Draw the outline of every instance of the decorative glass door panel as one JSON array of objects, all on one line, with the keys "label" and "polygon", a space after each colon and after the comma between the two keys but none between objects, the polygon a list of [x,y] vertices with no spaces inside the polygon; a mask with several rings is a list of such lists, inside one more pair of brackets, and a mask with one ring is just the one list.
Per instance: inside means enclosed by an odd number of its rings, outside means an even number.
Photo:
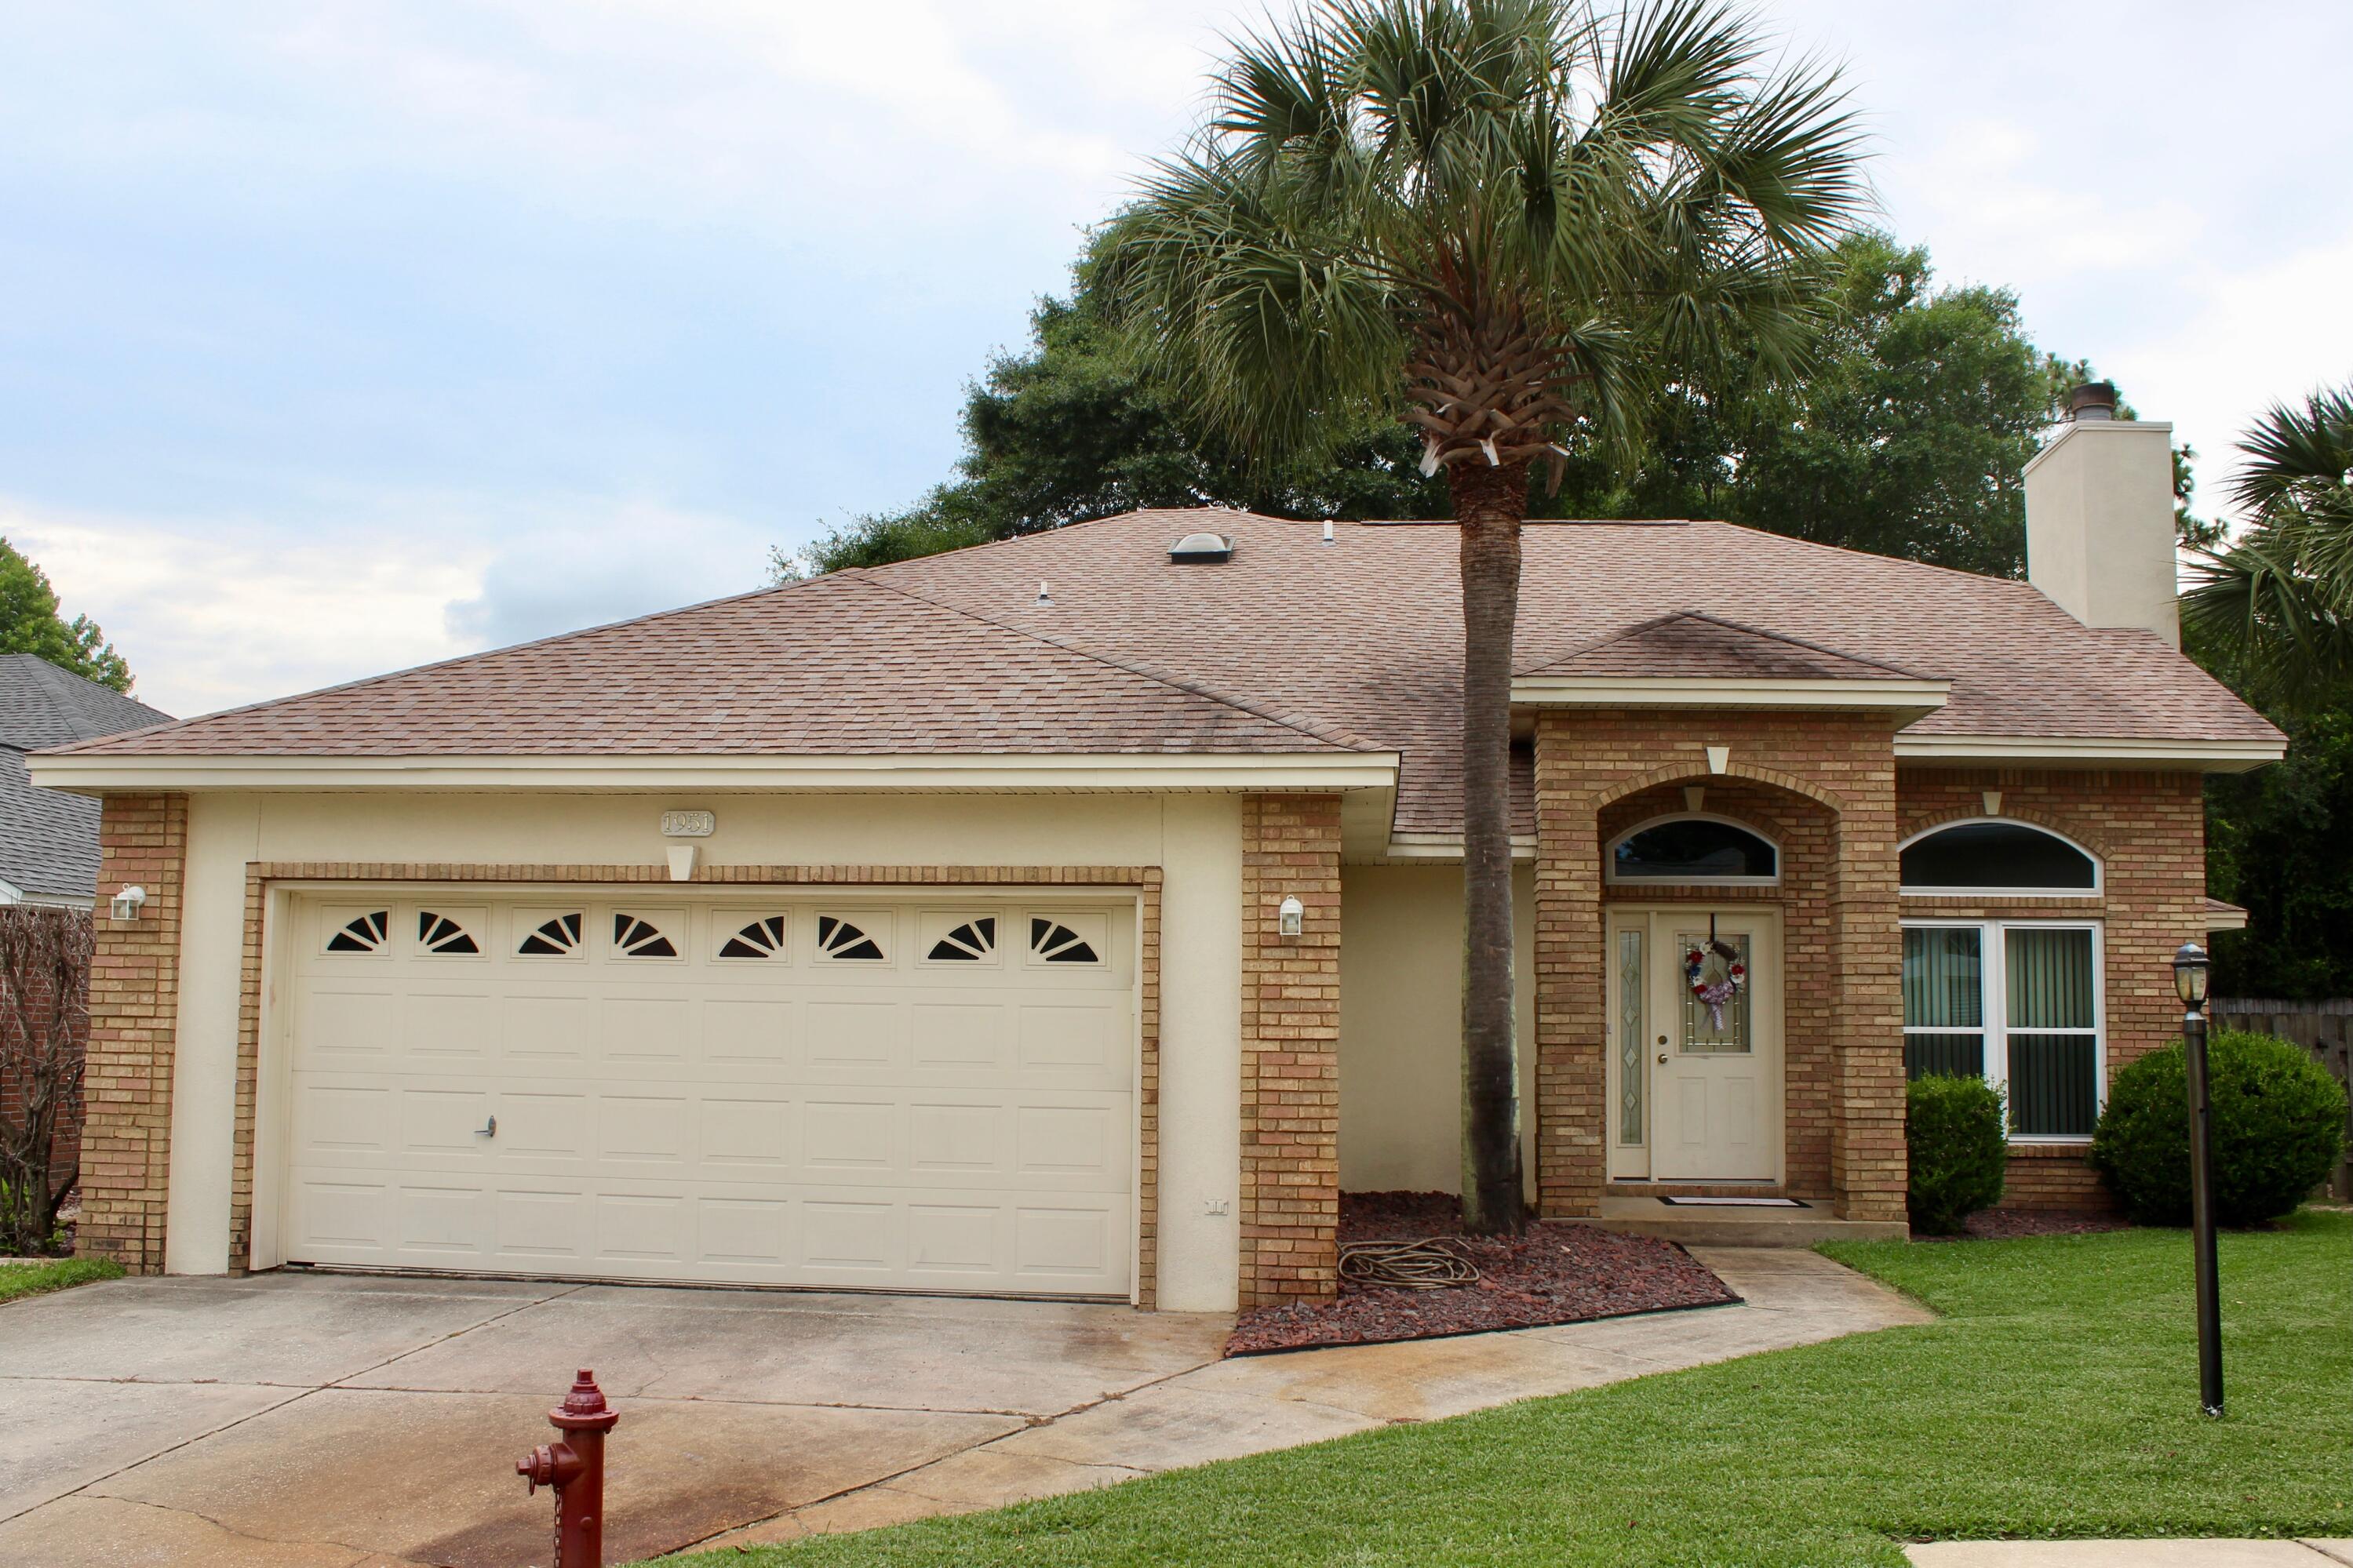
[{"label": "decorative glass door panel", "polygon": [[1649,917],[1651,1045],[1645,1067],[1651,1082],[1650,1174],[1660,1181],[1769,1182],[1778,1178],[1783,1120],[1778,927],[1773,911],[1750,910],[1661,911]]}]

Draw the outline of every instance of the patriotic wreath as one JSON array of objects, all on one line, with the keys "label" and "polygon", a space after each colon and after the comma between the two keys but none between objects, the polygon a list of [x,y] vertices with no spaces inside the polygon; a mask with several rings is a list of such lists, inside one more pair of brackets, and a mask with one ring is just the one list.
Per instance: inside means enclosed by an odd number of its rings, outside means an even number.
[{"label": "patriotic wreath", "polygon": [[[1719,1031],[1724,1027],[1723,1009],[1746,988],[1747,974],[1736,947],[1721,940],[1712,940],[1706,946],[1690,946],[1684,957],[1684,972],[1691,993],[1709,1012],[1711,1028]],[[1708,961],[1712,956],[1722,960],[1722,968],[1711,978]]]}]

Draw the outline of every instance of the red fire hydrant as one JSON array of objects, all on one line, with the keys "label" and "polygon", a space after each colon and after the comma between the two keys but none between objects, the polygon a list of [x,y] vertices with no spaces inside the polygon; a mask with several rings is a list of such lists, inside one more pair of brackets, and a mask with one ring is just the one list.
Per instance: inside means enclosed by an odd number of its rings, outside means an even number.
[{"label": "red fire hydrant", "polygon": [[602,1540],[605,1436],[618,1421],[618,1414],[609,1408],[589,1369],[581,1368],[562,1405],[549,1413],[549,1421],[566,1436],[552,1444],[539,1447],[515,1463],[517,1473],[526,1478],[531,1492],[542,1484],[552,1486],[555,1494],[554,1568],[602,1568]]}]

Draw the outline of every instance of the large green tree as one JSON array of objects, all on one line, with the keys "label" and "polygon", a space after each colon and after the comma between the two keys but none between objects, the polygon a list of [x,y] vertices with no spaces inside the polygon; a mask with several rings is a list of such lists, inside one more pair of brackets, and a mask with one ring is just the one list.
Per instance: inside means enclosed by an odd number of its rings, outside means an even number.
[{"label": "large green tree", "polygon": [[[2012,295],[1987,286],[1937,287],[1927,251],[1871,231],[1847,237],[1814,279],[1820,310],[1804,378],[1759,376],[1739,351],[1661,369],[1628,410],[1630,440],[1612,449],[1572,430],[1560,489],[1532,486],[1531,516],[1718,518],[1838,545],[2007,576],[2024,573],[2021,469],[2067,389],[2095,375],[2088,364],[2043,354],[2026,335]],[[1131,354],[1103,318],[1100,238],[1074,268],[1071,294],[1039,305],[1026,351],[997,356],[969,390],[962,416],[966,449],[957,475],[904,510],[856,517],[795,557],[777,556],[785,574],[881,563],[1148,506],[1231,505],[1303,518],[1447,516],[1447,485],[1418,471],[1420,442],[1384,413],[1371,416],[1326,456],[1269,474],[1202,425],[1152,365]]]},{"label": "large green tree", "polygon": [[1567,0],[1328,0],[1234,50],[1216,77],[1214,113],[1194,142],[1156,165],[1140,199],[1112,225],[1104,279],[1114,322],[1134,333],[1187,410],[1266,470],[1320,458],[1366,417],[1393,412],[1421,437],[1423,471],[1443,475],[1459,535],[1462,605],[1464,1219],[1472,1231],[1517,1230],[1524,1219],[1513,1015],[1508,696],[1525,517],[1534,474],[1563,471],[1574,437],[1607,448],[1625,443],[1647,384],[1664,364],[1718,363],[1735,346],[1767,369],[1787,368],[1812,333],[1813,273],[1863,205],[1856,131],[1829,69],[1778,64],[1746,13],[1712,0],[1672,0],[1617,13]]},{"label": "large green tree", "polygon": [[0,653],[29,653],[123,693],[131,690],[134,680],[125,660],[105,638],[100,628],[85,615],[77,615],[69,623],[61,615],[58,598],[46,574],[5,540],[0,537]]}]

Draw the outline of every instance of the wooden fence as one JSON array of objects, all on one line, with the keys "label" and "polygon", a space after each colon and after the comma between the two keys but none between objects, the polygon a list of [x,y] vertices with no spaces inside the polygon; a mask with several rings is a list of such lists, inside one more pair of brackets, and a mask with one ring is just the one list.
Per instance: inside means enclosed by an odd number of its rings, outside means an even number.
[{"label": "wooden fence", "polygon": [[[2211,1001],[2210,1012],[2216,1026],[2267,1034],[2291,1042],[2308,1051],[2340,1084],[2353,1083],[2353,998],[2307,1002],[2220,997]],[[2330,1191],[2339,1200],[2353,1199],[2353,1110],[2348,1110],[2348,1156],[2331,1179]]]}]

